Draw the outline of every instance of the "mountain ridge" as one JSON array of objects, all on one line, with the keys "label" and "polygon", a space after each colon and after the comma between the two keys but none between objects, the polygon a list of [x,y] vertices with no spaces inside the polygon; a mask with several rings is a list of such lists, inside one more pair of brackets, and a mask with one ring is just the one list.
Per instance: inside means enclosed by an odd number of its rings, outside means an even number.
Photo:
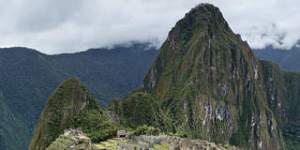
[{"label": "mountain ridge", "polygon": [[257,57],[263,60],[267,60],[277,64],[283,69],[287,71],[298,72],[300,72],[300,64],[298,60],[298,59],[300,56],[300,48],[296,46],[295,46],[290,49],[278,49],[271,47],[267,47],[263,49],[259,49],[253,50]]},{"label": "mountain ridge", "polygon": [[[34,125],[39,115],[46,103],[48,97],[59,83],[68,77],[77,76],[86,84],[93,95],[103,104],[108,104],[111,99],[117,99],[126,95],[128,91],[138,87],[142,82],[144,75],[150,64],[158,52],[154,49],[146,50],[139,48],[148,47],[146,43],[140,43],[141,46],[130,47],[114,49],[106,50],[104,47],[102,50],[96,49],[92,51],[83,52],[73,54],[59,55],[46,55],[35,50],[21,47],[0,49],[0,92],[4,97],[0,100],[13,111],[14,115],[20,116],[22,124],[26,130],[20,132],[20,137],[27,136],[23,149],[27,147]],[[18,139],[9,139],[8,142],[16,141]],[[10,128],[3,125],[3,130]],[[2,136],[8,137],[5,132]],[[5,147],[0,147],[0,149],[5,149]],[[101,78],[104,80],[97,80]],[[17,121],[11,123],[18,123]]]}]

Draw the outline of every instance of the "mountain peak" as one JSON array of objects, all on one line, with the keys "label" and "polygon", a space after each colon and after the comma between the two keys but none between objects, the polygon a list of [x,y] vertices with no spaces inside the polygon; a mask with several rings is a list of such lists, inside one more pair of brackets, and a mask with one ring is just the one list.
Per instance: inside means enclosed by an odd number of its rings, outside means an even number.
[{"label": "mountain peak", "polygon": [[219,8],[211,4],[207,3],[202,3],[198,5],[190,10],[191,11],[186,14],[201,12],[203,13],[204,12],[208,12],[216,14],[222,14]]},{"label": "mountain peak", "polygon": [[81,84],[79,79],[75,77],[71,77],[62,82],[61,86],[64,86],[70,84],[74,85],[77,84],[75,85]]},{"label": "mountain peak", "polygon": [[41,115],[33,135],[29,150],[40,150],[44,149],[61,134],[62,134],[65,129],[72,128],[76,126],[75,122],[77,117],[82,114],[88,111],[94,110],[100,112],[102,112],[100,108],[93,97],[89,95],[88,91],[86,89],[80,82],[77,78],[71,78],[64,81],[55,91],[49,99],[46,105],[44,110]]},{"label": "mountain peak", "polygon": [[233,32],[224,18],[220,10],[216,7],[210,4],[200,4],[187,13],[181,20],[177,22],[175,26],[170,32],[167,40],[170,44],[173,50],[180,45],[190,45],[188,44],[195,40],[202,40],[211,41],[215,39],[220,38],[226,39],[226,37],[222,37],[222,35],[228,35],[237,37]]},{"label": "mountain peak", "polygon": [[[229,26],[224,18],[222,13],[219,8],[211,4],[204,3],[206,4],[200,4],[191,10],[187,15],[197,15],[197,17],[205,19],[207,19],[208,22],[211,26],[213,23],[217,23],[221,25],[226,25],[227,28]],[[203,21],[205,21],[204,19]]]},{"label": "mountain peak", "polygon": [[219,8],[214,6],[215,5],[204,3],[206,4],[200,4],[192,9],[186,14],[184,18],[179,21],[176,25],[177,26],[182,29],[188,29],[188,30],[195,29],[201,29],[202,31],[207,30],[211,32],[218,30],[229,30],[231,31],[228,24],[224,18]]},{"label": "mountain peak", "polygon": [[[176,123],[173,128],[179,127],[185,131],[191,133],[193,137],[205,139],[223,143],[225,142],[242,147],[250,147],[254,149],[280,149],[283,145],[277,126],[276,122],[272,122],[272,127],[263,123],[270,121],[274,117],[269,110],[264,93],[263,84],[260,79],[262,75],[260,71],[261,67],[248,46],[240,37],[233,33],[219,9],[209,4],[200,4],[185,15],[176,25],[171,31],[168,38],[160,49],[160,53],[145,78],[144,83],[145,91],[152,94],[168,105],[164,110],[170,111],[177,110],[170,118],[176,118]],[[265,131],[272,128],[271,132],[265,134]],[[251,125],[251,120],[256,123]],[[236,114],[236,110],[241,111]],[[218,128],[222,126],[226,128]],[[270,140],[277,142],[270,142]]]}]

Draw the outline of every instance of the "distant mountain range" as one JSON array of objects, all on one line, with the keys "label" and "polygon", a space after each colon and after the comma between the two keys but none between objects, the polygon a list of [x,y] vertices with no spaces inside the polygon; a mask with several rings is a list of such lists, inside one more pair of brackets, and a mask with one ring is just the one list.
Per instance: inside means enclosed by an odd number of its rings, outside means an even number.
[{"label": "distant mountain range", "polygon": [[21,47],[9,48],[0,49],[0,115],[0,150],[14,150],[27,149],[32,131],[33,127],[49,96],[54,89],[58,86],[60,82],[67,78],[75,76],[79,78],[88,88],[92,95],[96,97],[101,104],[106,105],[113,99],[119,99],[126,95],[129,91],[134,89],[141,85],[143,79],[145,74],[158,52],[155,48],[146,43],[134,43],[130,46],[117,46],[111,49],[91,49],[84,52],[71,54],[51,55],[45,55],[35,50]]},{"label": "distant mountain range", "polygon": [[298,46],[294,46],[290,49],[279,49],[271,47],[269,47],[262,49],[258,49],[254,50],[254,52],[259,59],[271,61],[278,65],[283,69],[289,71],[293,71],[300,72],[300,47]]}]

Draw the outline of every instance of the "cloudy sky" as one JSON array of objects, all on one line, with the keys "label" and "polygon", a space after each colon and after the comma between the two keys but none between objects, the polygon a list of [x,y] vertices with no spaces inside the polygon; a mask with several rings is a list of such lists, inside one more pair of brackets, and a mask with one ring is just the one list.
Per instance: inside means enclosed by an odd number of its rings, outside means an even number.
[{"label": "cloudy sky", "polygon": [[244,40],[247,40],[253,48],[261,48],[267,45],[272,45],[287,48],[295,44],[300,37],[300,15],[299,10],[300,4],[300,0],[0,0],[0,47],[23,46],[33,48],[48,54],[71,52],[80,51],[90,48],[101,47],[108,47],[116,44],[125,43],[129,41],[150,41],[158,45],[165,39],[171,27],[193,7],[200,3],[206,2],[214,4],[219,7],[235,32],[241,34]]}]

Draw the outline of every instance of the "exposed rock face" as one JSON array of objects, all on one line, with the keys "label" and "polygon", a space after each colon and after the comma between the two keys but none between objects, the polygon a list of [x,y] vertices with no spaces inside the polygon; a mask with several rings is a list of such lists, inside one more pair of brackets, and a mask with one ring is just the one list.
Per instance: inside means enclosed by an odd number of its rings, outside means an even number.
[{"label": "exposed rock face", "polygon": [[43,150],[51,144],[59,135],[63,133],[65,129],[77,127],[75,120],[76,117],[88,111],[97,111],[101,112],[99,107],[95,100],[90,96],[85,88],[81,84],[79,80],[75,78],[72,78],[65,81],[58,87],[54,93],[49,99],[44,110],[41,115],[38,123],[35,130],[31,143],[29,147],[30,150]]},{"label": "exposed rock face", "polygon": [[[230,143],[244,148],[259,149],[284,149],[285,147],[280,128],[280,124],[285,119],[276,119],[276,116],[284,118],[284,110],[280,104],[284,102],[278,98],[284,96],[279,92],[281,87],[277,89],[276,85],[269,87],[267,81],[270,76],[266,76],[263,71],[264,68],[254,55],[246,42],[242,41],[239,35],[234,34],[220,12],[218,8],[208,4],[201,4],[187,13],[183,19],[179,21],[169,34],[168,38],[162,46],[159,54],[155,62],[146,76],[144,82],[144,94],[137,95],[135,91],[127,97],[125,101],[118,105],[117,111],[126,123],[137,120],[137,114],[127,112],[147,112],[153,115],[147,115],[147,120],[138,121],[134,124],[130,123],[131,126],[147,123],[161,128],[165,131],[184,131],[193,137],[225,144]],[[143,102],[145,106],[142,109],[138,108]]]}]

